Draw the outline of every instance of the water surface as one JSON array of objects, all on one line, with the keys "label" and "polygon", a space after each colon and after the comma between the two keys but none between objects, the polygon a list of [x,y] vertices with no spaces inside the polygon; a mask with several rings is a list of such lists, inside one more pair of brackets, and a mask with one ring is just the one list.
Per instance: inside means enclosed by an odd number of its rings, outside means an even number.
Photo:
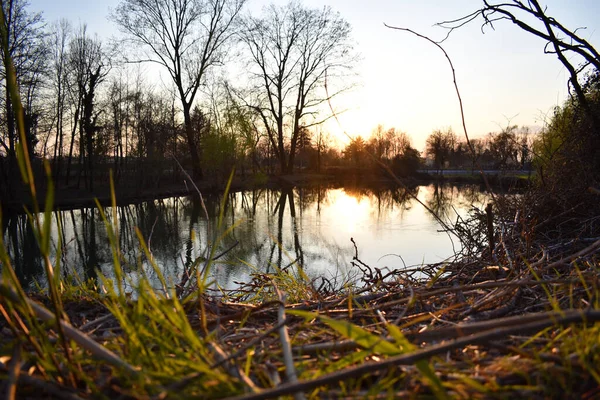
[{"label": "water surface", "polygon": [[[486,197],[477,186],[438,186],[430,185],[404,189],[329,188],[319,187],[274,190],[264,189],[232,193],[227,197],[225,208],[220,207],[224,199],[217,196],[205,198],[206,213],[197,196],[162,199],[119,207],[115,210],[121,261],[128,276],[134,282],[141,267],[156,284],[157,279],[141,248],[135,227],[146,242],[160,270],[172,282],[180,282],[183,269],[197,261],[201,263],[210,247],[214,246],[216,254],[226,253],[213,265],[212,276],[220,286],[229,288],[248,280],[251,273],[257,271],[272,271],[276,268],[302,268],[311,279],[320,276],[340,281],[357,270],[350,264],[356,251],[361,261],[372,267],[394,269],[441,261],[451,256],[460,244],[443,231],[439,222],[414,197],[418,198],[445,221],[453,221],[473,206],[482,208]],[[112,277],[113,256],[105,225],[97,208],[53,212],[51,241],[53,260],[60,259],[61,274],[97,281],[97,271]],[[26,287],[31,287],[42,278],[42,264],[33,233],[24,216],[11,217],[5,222],[4,239],[18,275]],[[110,207],[104,211],[112,223],[113,211]]]}]

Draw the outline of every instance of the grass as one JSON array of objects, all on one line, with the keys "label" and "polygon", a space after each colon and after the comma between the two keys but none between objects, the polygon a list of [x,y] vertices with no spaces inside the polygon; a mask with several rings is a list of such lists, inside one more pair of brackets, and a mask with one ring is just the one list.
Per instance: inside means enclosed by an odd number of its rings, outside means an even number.
[{"label": "grass", "polygon": [[[87,398],[121,396],[125,398],[273,398],[284,394],[317,398],[325,395],[354,398],[409,395],[419,398],[559,398],[567,392],[594,399],[600,383],[598,265],[596,258],[599,242],[567,256],[535,262],[512,260],[513,276],[492,281],[479,274],[481,264],[461,261],[446,265],[444,277],[437,276],[436,268],[421,268],[422,278],[412,279],[407,273],[396,271],[383,280],[357,282],[337,291],[326,292],[315,289],[306,276],[279,269],[271,274],[256,272],[251,282],[216,299],[202,284],[186,296],[178,296],[174,287],[163,290],[152,289],[147,280],[139,278],[135,302],[124,295],[116,282],[104,280],[107,293],[100,296],[94,287],[59,285],[64,341],[60,337],[55,318],[41,318],[36,308],[53,305],[48,296],[34,295],[35,302],[25,294],[12,289],[3,278],[1,311],[10,334],[4,333],[0,357],[4,383],[21,397],[44,393],[46,397]],[[10,262],[3,257],[3,272],[10,271]],[[92,341],[108,353],[94,349],[87,340]],[[75,340],[72,330],[88,339]],[[287,301],[285,292],[293,294]]]},{"label": "grass", "polygon": [[[534,243],[517,224],[504,225],[492,260],[486,254],[468,254],[444,265],[443,275],[438,265],[424,266],[415,271],[376,271],[323,290],[302,273],[301,265],[264,274],[257,268],[250,282],[216,296],[208,277],[218,243],[228,231],[221,232],[178,284],[166,281],[138,231],[139,246],[162,285],[153,289],[139,264],[138,280],[127,282],[122,270],[116,216],[102,213],[113,252],[113,279],[101,276],[103,294],[90,282],[77,285],[61,280],[60,254],[51,260],[48,246],[53,194],[50,189],[41,212],[25,143],[22,114],[13,69],[7,59],[8,80],[20,135],[18,159],[23,181],[29,185],[34,202],[29,217],[46,268],[47,290],[42,293],[26,293],[17,279],[0,236],[0,262],[3,270],[0,282],[0,389],[5,398],[123,398],[144,399],[183,398],[221,398],[256,399],[286,396],[300,398],[466,398],[562,398],[566,395],[591,399],[600,396],[599,240],[588,244]],[[488,266],[510,267],[507,277],[488,277]],[[125,292],[124,282],[135,287],[135,300]]]}]

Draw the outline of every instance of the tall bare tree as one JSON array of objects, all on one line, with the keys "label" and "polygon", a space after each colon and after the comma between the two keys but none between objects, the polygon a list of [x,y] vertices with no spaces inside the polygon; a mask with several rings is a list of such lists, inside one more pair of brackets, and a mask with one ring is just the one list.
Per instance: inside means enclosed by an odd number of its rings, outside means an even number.
[{"label": "tall bare tree", "polygon": [[[252,108],[260,114],[271,145],[279,162],[281,171],[285,173],[293,172],[295,156],[302,127],[309,127],[319,123],[332,115],[318,118],[329,98],[347,89],[338,78],[351,67],[356,58],[352,52],[351,27],[339,14],[334,12],[328,6],[321,9],[306,9],[296,2],[290,2],[286,6],[280,7],[272,5],[265,9],[263,16],[259,18],[249,16],[245,19],[241,37],[250,54],[250,71],[254,86],[250,89],[254,98],[247,101]],[[332,91],[325,90],[326,83]]]},{"label": "tall bare tree", "polygon": [[53,171],[56,177],[60,177],[61,162],[63,154],[64,138],[65,116],[67,105],[66,87],[67,73],[67,56],[69,41],[72,29],[69,20],[62,19],[53,24],[50,38],[51,58],[52,62],[51,69],[51,89],[53,93],[54,102],[54,115],[53,117],[55,133],[54,141],[53,161],[54,165]]},{"label": "tall bare tree", "polygon": [[519,145],[518,145],[516,133],[517,133],[518,126],[514,125],[508,125],[498,133],[490,133],[490,152],[495,161],[495,167],[499,169],[505,169],[509,167],[516,167],[518,163]]},{"label": "tall bare tree", "polygon": [[[108,64],[102,49],[102,45],[98,38],[89,37],[85,24],[70,42],[68,59],[71,77],[72,89],[75,93],[76,110],[73,134],[75,133],[75,126],[79,126],[79,156],[87,175],[86,186],[93,191],[94,181],[93,171],[94,167],[94,144],[98,130],[97,121],[99,112],[95,108],[95,98],[98,87],[105,78],[109,70]],[[72,137],[70,155],[71,156],[75,137]],[[69,173],[70,159],[67,170],[67,178]]]},{"label": "tall bare tree", "polygon": [[[28,2],[24,0],[5,0],[0,3],[2,5],[5,19],[1,22],[8,38],[7,43],[1,43],[3,64],[0,70],[0,76],[4,89],[2,124],[6,126],[0,133],[0,154],[5,153],[8,157],[8,169],[1,171],[5,175],[3,185],[10,195],[13,177],[17,176],[15,168],[16,160],[16,145],[18,141],[15,124],[15,118],[6,81],[7,75],[4,67],[6,60],[11,59],[14,65],[17,82],[20,86],[25,105],[25,110],[26,117],[31,117],[34,94],[39,87],[40,77],[44,70],[45,64],[44,53],[44,27],[41,13],[32,13],[27,10]],[[31,129],[27,129],[29,134],[26,138],[29,151],[33,154],[35,139],[32,135]],[[31,120],[26,128],[32,128]]]},{"label": "tall bare tree", "polygon": [[438,170],[443,171],[446,162],[450,157],[454,149],[457,142],[457,136],[450,127],[444,130],[438,129],[433,131],[426,140],[426,144],[425,153],[431,157],[432,157]]},{"label": "tall bare tree", "polygon": [[412,148],[411,139],[407,133],[393,127],[386,130],[386,140],[390,142],[389,149],[387,156],[388,159],[392,159],[397,156],[403,155]]},{"label": "tall bare tree", "polygon": [[202,179],[202,171],[199,153],[199,145],[196,141],[192,126],[191,113],[194,102],[207,74],[211,68],[223,62],[227,45],[234,32],[234,24],[246,0],[123,0],[112,14],[112,18],[126,35],[128,41],[140,51],[139,57],[130,61],[155,63],[165,68],[176,86],[182,105],[187,140],[193,167],[194,178]]}]

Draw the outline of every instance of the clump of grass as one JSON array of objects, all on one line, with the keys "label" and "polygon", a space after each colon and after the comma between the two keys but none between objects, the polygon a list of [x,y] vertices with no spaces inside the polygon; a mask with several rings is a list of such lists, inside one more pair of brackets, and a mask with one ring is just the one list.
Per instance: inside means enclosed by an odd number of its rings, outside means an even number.
[{"label": "clump of grass", "polygon": [[295,262],[282,268],[276,265],[269,266],[276,272],[270,273],[262,272],[259,267],[247,264],[242,260],[239,262],[246,265],[253,271],[250,276],[250,281],[243,284],[237,289],[223,293],[233,300],[255,303],[260,303],[274,301],[279,298],[277,290],[285,291],[287,300],[292,303],[298,303],[317,298],[320,294],[314,286],[314,282],[310,279],[304,271],[303,266],[299,265]]}]

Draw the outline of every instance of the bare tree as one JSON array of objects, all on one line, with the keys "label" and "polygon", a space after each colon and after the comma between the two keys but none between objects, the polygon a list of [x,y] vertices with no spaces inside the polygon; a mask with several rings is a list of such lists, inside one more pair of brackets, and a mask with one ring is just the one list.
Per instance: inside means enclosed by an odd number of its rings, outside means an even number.
[{"label": "bare tree", "polygon": [[470,140],[471,146],[471,172],[475,171],[476,167],[479,163],[483,157],[487,150],[489,153],[489,140],[482,138],[474,138]]},{"label": "bare tree", "polygon": [[[97,121],[99,113],[95,108],[95,97],[98,86],[105,78],[109,70],[106,62],[101,43],[98,39],[89,37],[85,24],[70,42],[68,59],[71,77],[72,89],[75,93],[76,108],[73,135],[75,134],[75,126],[79,126],[79,151],[80,161],[85,167],[85,171],[87,175],[86,186],[93,190],[94,179],[93,175],[94,163],[94,143],[98,130]],[[74,140],[72,136],[69,163],[67,169],[67,179],[68,177]]]},{"label": "bare tree", "polygon": [[176,87],[181,101],[187,140],[193,167],[194,178],[203,178],[198,146],[192,128],[191,113],[194,102],[207,74],[211,68],[223,62],[226,46],[234,32],[234,24],[246,0],[123,0],[112,14],[112,18],[126,35],[131,44],[139,49],[141,53],[139,58],[127,61],[156,63],[167,70]]},{"label": "bare tree", "polygon": [[457,137],[451,128],[444,130],[438,129],[433,131],[426,140],[426,146],[425,153],[433,158],[434,161],[438,170],[443,170],[445,166],[446,161],[448,161],[457,141]]},{"label": "bare tree", "polygon": [[508,20],[523,30],[546,41],[544,52],[551,54],[555,54],[570,74],[569,83],[581,105],[597,127],[599,126],[600,118],[588,104],[580,79],[582,73],[590,67],[600,72],[600,55],[594,47],[579,34],[581,28],[571,29],[566,27],[547,13],[547,8],[541,6],[538,0],[529,0],[525,1],[519,0],[496,2],[484,0],[482,8],[464,17],[454,20],[442,22],[438,25],[449,29],[448,35],[454,30],[482,16],[483,22],[482,29],[487,26],[494,28],[495,22]]},{"label": "bare tree", "polygon": [[499,169],[505,169],[511,167],[513,168],[517,166],[518,161],[519,148],[516,133],[519,126],[513,125],[509,125],[497,133],[490,133],[490,152],[495,162],[495,167]]},{"label": "bare tree", "polygon": [[316,167],[317,173],[321,173],[322,161],[322,155],[327,152],[327,151],[331,146],[331,142],[332,140],[330,132],[324,130],[322,126],[317,127],[314,140],[315,142],[315,146],[317,153],[317,165]]},{"label": "bare tree", "polygon": [[228,82],[221,82],[221,85],[215,85],[211,94],[211,109],[210,120],[213,125],[214,131],[219,135],[229,137],[235,144],[234,155],[236,160],[237,170],[241,172],[243,178],[246,173],[247,167],[250,167],[253,173],[261,166],[258,157],[258,147],[259,143],[264,137],[261,130],[258,126],[260,123],[258,115],[239,101],[235,95],[233,90]]},{"label": "bare tree", "polygon": [[380,161],[384,156],[387,156],[390,149],[391,142],[387,136],[383,125],[379,124],[372,132],[369,141],[370,146],[372,147],[374,156]]},{"label": "bare tree", "polygon": [[50,75],[51,79],[51,90],[54,95],[54,110],[53,123],[55,131],[54,143],[53,160],[54,166],[53,170],[56,177],[60,177],[61,161],[63,155],[65,118],[67,103],[66,89],[67,71],[67,55],[69,40],[71,33],[71,26],[68,20],[63,19],[53,24],[50,40],[51,58],[52,62]]},{"label": "bare tree", "polygon": [[0,135],[0,151],[8,155],[8,168],[1,173],[5,174],[5,186],[9,195],[13,192],[10,189],[14,177],[17,176],[15,168],[16,162],[16,145],[19,139],[16,132],[14,112],[9,93],[5,65],[7,59],[12,59],[15,70],[17,82],[20,86],[21,93],[25,101],[24,107],[27,132],[26,139],[29,152],[33,155],[34,146],[36,138],[32,134],[32,109],[34,94],[39,87],[41,75],[44,71],[45,61],[43,52],[45,48],[43,41],[44,31],[43,20],[40,13],[31,13],[27,10],[28,2],[24,0],[7,0],[1,2],[5,19],[1,22],[7,38],[7,43],[1,43],[3,61],[0,76],[4,86],[4,98],[2,122],[6,128]]},{"label": "bare tree", "polygon": [[125,150],[126,144],[123,143],[124,135],[126,128],[126,122],[128,118],[128,88],[126,83],[123,78],[122,74],[112,78],[109,84],[108,97],[106,100],[106,105],[109,110],[109,123],[112,129],[112,138],[114,143],[113,150],[113,165],[115,180],[118,181],[121,175],[120,167],[122,166],[125,156]]},{"label": "bare tree", "polygon": [[530,168],[533,157],[532,149],[535,136],[532,132],[530,128],[526,126],[521,126],[517,132],[517,144],[519,156],[520,169]]},{"label": "bare tree", "polygon": [[336,79],[355,62],[350,39],[351,26],[328,6],[321,9],[306,9],[294,1],[282,7],[272,5],[265,9],[263,16],[259,18],[249,17],[245,19],[241,38],[249,51],[251,64],[249,68],[254,85],[250,91],[254,97],[246,102],[260,115],[270,143],[279,162],[281,171],[285,173],[293,172],[295,156],[302,127],[309,127],[320,123],[329,116],[319,119],[319,115],[329,99],[349,87],[343,86],[328,92],[325,88],[326,83],[331,89],[342,80]]},{"label": "bare tree", "polygon": [[404,155],[408,150],[412,148],[410,136],[407,133],[396,129],[397,128],[391,127],[386,132],[386,138],[389,142],[389,147],[387,157],[389,159],[393,159],[394,157]]},{"label": "bare tree", "polygon": [[26,139],[29,152],[32,156],[36,155],[36,146],[39,141],[39,125],[44,113],[44,106],[40,94],[47,80],[49,71],[47,60],[50,55],[50,48],[44,39],[45,33],[45,29],[41,26],[35,31],[36,35],[32,43],[33,48],[27,49],[28,57],[26,65],[21,71],[19,86],[24,109],[24,116]]}]

